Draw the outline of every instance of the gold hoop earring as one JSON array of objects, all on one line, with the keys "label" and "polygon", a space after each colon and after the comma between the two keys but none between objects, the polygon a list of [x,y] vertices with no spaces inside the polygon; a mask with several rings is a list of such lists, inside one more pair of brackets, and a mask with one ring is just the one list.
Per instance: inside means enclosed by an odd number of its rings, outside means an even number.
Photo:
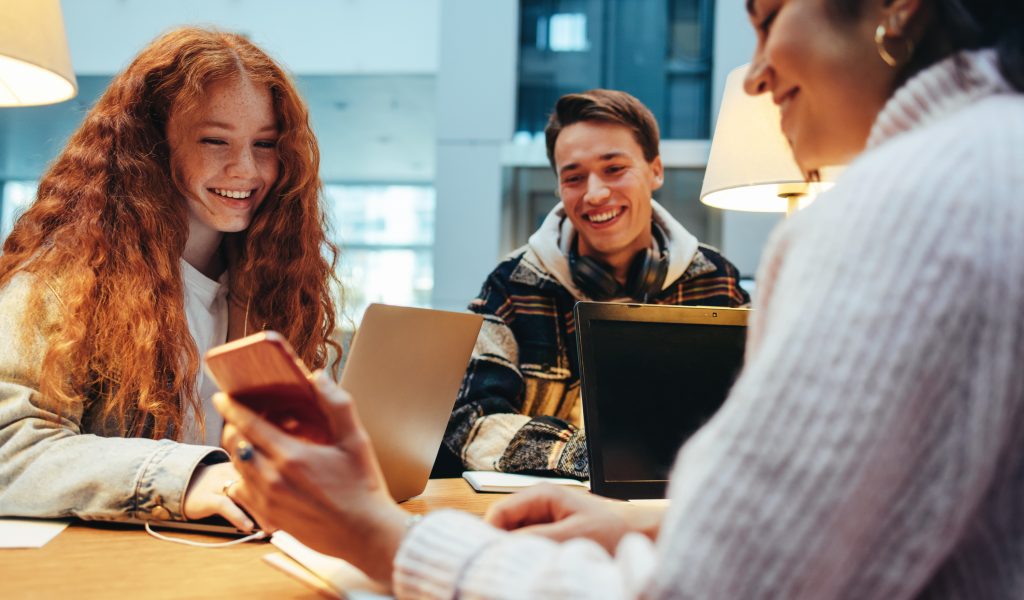
[{"label": "gold hoop earring", "polygon": [[907,37],[902,38],[906,47],[906,55],[902,61],[893,56],[886,47],[886,35],[887,31],[884,24],[879,24],[875,31],[874,40],[878,53],[882,59],[889,67],[896,68],[903,62],[909,61],[914,51],[914,46],[912,41]]}]

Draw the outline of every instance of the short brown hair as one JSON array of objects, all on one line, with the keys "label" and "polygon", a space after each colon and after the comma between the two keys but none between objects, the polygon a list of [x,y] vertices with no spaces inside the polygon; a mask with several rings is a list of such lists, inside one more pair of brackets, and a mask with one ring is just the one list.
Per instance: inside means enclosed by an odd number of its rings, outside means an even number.
[{"label": "short brown hair", "polygon": [[645,160],[650,162],[659,156],[659,129],[656,119],[649,109],[635,97],[625,92],[606,89],[594,89],[581,93],[564,95],[558,100],[545,128],[547,156],[553,169],[557,170],[554,158],[554,150],[557,139],[563,128],[578,122],[594,121],[624,126],[631,130],[635,139],[643,151]]}]

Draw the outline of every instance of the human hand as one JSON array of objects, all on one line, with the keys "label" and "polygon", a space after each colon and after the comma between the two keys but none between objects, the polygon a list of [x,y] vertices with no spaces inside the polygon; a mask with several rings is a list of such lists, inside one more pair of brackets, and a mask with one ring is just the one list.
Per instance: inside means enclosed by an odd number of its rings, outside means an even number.
[{"label": "human hand", "polygon": [[[321,371],[313,377],[323,412],[328,418],[333,444],[318,444],[290,435],[223,394],[214,395],[214,404],[225,420],[223,441],[244,481],[229,489],[232,498],[238,499],[265,528],[285,530],[316,551],[346,559],[375,579],[389,586],[393,560],[405,531],[407,515],[391,498],[367,434],[361,425],[350,397]],[[247,459],[236,451],[242,441],[251,444],[253,452]]]},{"label": "human hand", "polygon": [[507,530],[540,535],[558,541],[581,537],[591,539],[605,548],[609,553],[613,553],[620,540],[626,533],[638,532],[655,539],[664,512],[663,508],[633,505],[550,484],[541,484],[527,489],[493,505],[484,516],[485,520],[494,526]]},{"label": "human hand", "polygon": [[241,508],[226,494],[226,488],[233,482],[239,480],[240,476],[231,463],[221,463],[209,465],[199,465],[193,473],[187,488],[182,509],[183,515],[188,520],[200,519],[218,513],[239,529],[248,532],[253,529],[254,524]]}]

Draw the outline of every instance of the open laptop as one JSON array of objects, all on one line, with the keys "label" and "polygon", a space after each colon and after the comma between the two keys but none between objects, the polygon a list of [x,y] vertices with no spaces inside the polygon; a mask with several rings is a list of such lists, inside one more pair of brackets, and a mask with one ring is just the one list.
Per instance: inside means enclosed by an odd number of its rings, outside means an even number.
[{"label": "open laptop", "polygon": [[[340,384],[352,397],[362,422],[369,435],[391,495],[398,502],[419,494],[424,490],[482,324],[481,315],[428,309],[372,304],[366,310],[346,356]],[[195,521],[151,521],[152,526],[208,532],[236,534],[240,531],[219,516]]]},{"label": "open laptop", "polygon": [[483,321],[482,315],[372,304],[367,309],[351,345],[340,381],[340,386],[351,394],[361,420],[369,435],[391,494],[396,501],[402,501],[423,492],[436,457]]},{"label": "open laptop", "polygon": [[742,366],[749,309],[579,302],[574,309],[580,364],[581,388],[592,492],[605,496],[624,499],[664,498],[668,475],[678,450],[721,406]]}]

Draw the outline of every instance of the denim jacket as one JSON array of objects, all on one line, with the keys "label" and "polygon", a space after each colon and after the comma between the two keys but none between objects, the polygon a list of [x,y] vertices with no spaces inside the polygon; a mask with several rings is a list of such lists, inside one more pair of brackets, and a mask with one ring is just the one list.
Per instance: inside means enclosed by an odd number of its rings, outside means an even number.
[{"label": "denim jacket", "polygon": [[[228,461],[226,453],[219,448],[184,444],[165,439],[124,438],[88,416],[81,402],[59,407],[39,392],[40,371],[45,349],[45,332],[64,316],[58,298],[48,292],[44,311],[32,311],[28,305],[34,276],[19,273],[0,292],[0,516],[53,517],[72,516],[90,520],[157,519],[183,520],[183,499],[192,474],[199,464]],[[31,315],[45,313],[39,323]]]}]

